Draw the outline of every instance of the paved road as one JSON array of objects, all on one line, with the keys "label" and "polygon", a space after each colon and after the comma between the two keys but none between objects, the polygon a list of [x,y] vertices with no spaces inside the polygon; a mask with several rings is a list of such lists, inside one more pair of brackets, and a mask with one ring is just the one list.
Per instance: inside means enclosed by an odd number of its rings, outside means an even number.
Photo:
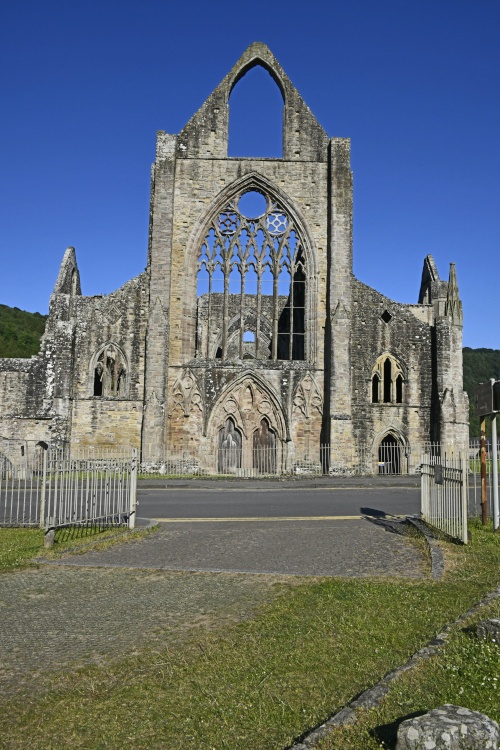
[{"label": "paved road", "polygon": [[404,515],[420,512],[420,493],[418,487],[401,484],[381,487],[359,486],[317,486],[293,484],[289,486],[265,485],[257,486],[206,483],[202,486],[169,486],[158,488],[139,485],[138,493],[139,505],[138,514],[143,517],[158,519],[206,519],[278,518],[283,519],[307,518],[357,517],[363,516]]}]

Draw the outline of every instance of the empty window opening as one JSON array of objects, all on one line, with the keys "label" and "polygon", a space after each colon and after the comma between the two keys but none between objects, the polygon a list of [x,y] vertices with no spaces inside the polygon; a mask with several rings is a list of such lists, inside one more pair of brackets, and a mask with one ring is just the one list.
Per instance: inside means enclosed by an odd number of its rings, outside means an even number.
[{"label": "empty window opening", "polygon": [[384,474],[401,474],[402,460],[402,445],[393,434],[388,434],[380,443],[378,451],[378,465],[379,473]]},{"label": "empty window opening", "polygon": [[381,318],[387,325],[389,323],[392,318],[392,315],[386,310],[382,313]]},{"label": "empty window opening", "polygon": [[262,193],[258,191],[251,190],[242,195],[238,202],[238,210],[242,216],[248,219],[256,219],[264,215],[267,207],[267,203],[266,199]]},{"label": "empty window opening", "polygon": [[371,391],[370,395],[372,404],[378,404],[382,402],[385,404],[403,404],[405,377],[401,364],[392,356],[385,354],[379,357],[372,370],[370,385]]},{"label": "empty window opening", "polygon": [[197,355],[208,359],[214,357],[222,359],[240,359],[305,360],[306,261],[299,235],[291,218],[283,208],[268,195],[252,190],[236,196],[213,220],[204,239],[199,256],[197,286],[198,300]]},{"label": "empty window opening", "polygon": [[253,466],[260,474],[276,474],[276,433],[271,429],[267,420],[263,417],[258,428],[253,435]]},{"label": "empty window opening", "polygon": [[223,427],[219,430],[218,449],[218,472],[224,474],[233,473],[241,467],[242,439],[240,431],[237,429],[233,418],[228,417]]},{"label": "empty window opening", "polygon": [[229,133],[228,156],[233,157],[247,157],[282,158],[283,148],[283,97],[279,88],[267,70],[260,65],[255,65],[234,86],[229,99]]},{"label": "empty window opening", "polygon": [[396,403],[402,403],[403,399],[403,379],[401,375],[398,375],[396,379]]},{"label": "empty window opening", "polygon": [[108,344],[98,355],[93,375],[93,395],[100,397],[120,397],[125,395],[126,377],[126,366],[123,355],[118,348],[112,344]]},{"label": "empty window opening", "polygon": [[391,361],[388,357],[384,362],[383,375],[383,397],[384,403],[390,403],[391,401],[392,382],[391,379]]}]

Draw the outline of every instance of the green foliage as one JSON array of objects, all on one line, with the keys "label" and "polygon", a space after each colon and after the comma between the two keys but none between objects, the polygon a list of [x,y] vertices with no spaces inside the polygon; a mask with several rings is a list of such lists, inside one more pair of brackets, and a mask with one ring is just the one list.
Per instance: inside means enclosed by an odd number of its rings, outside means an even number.
[{"label": "green foliage", "polygon": [[476,387],[479,383],[485,382],[491,378],[500,379],[500,350],[483,348],[475,349],[464,347],[463,352],[463,363],[464,387],[469,396],[470,407],[470,437],[479,437],[480,433],[480,429],[479,418],[474,415],[474,398]]},{"label": "green foliage", "polygon": [[44,331],[47,316],[36,313],[32,313],[0,304],[0,357],[4,358],[11,357],[30,357],[38,353],[40,345],[40,339]]}]

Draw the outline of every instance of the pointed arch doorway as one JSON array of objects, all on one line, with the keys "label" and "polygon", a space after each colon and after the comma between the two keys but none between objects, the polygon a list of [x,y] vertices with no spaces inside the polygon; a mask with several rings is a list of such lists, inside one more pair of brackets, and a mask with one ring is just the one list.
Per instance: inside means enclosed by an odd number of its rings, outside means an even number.
[{"label": "pointed arch doorway", "polygon": [[381,440],[378,447],[378,474],[384,474],[399,475],[408,473],[408,450],[401,439],[392,432],[388,432]]},{"label": "pointed arch doorway", "polygon": [[238,380],[222,394],[210,417],[207,432],[213,439],[217,451],[216,464],[219,473],[246,476],[273,475],[282,471],[285,458],[285,440],[286,432],[284,416],[278,401],[272,391],[256,379],[254,374],[247,374]]}]

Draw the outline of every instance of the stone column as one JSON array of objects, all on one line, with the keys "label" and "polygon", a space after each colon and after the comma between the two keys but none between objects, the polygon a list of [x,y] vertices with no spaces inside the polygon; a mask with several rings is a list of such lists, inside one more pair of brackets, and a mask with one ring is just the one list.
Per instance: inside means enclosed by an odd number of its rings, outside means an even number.
[{"label": "stone column", "polygon": [[345,470],[351,467],[354,453],[351,404],[351,371],[350,358],[352,253],[352,174],[350,168],[350,139],[333,138],[330,142],[329,217],[329,255],[328,260],[329,270],[327,330],[326,395],[329,400],[331,460],[331,470]]},{"label": "stone column", "polygon": [[149,272],[149,317],[146,341],[145,374],[145,399],[142,432],[142,461],[158,462],[163,459],[165,443],[165,414],[169,349],[169,320],[171,265],[176,136],[159,131],[157,138],[156,160],[153,167],[150,223]]}]

